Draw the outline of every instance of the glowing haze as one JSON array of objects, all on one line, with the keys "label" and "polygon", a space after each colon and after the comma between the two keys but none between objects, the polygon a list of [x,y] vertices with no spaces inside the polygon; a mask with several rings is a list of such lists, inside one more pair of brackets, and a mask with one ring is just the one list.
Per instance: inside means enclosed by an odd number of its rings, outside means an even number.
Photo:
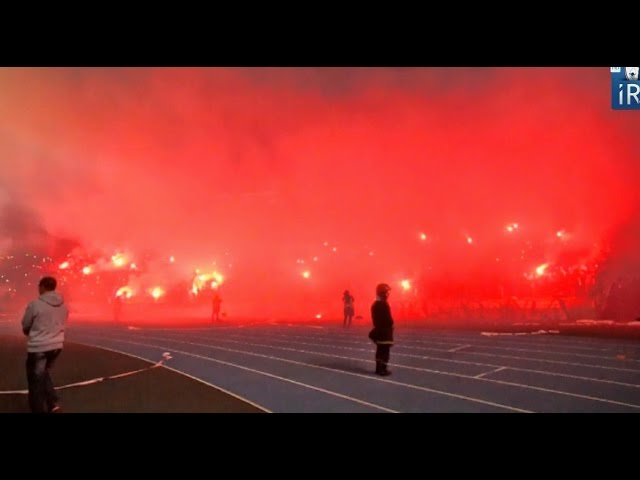
[{"label": "glowing haze", "polygon": [[[635,112],[611,111],[609,69],[436,69],[296,69],[132,69],[126,68],[36,69],[0,69],[0,207],[28,210],[19,223],[4,221],[0,249],[20,240],[20,222],[31,222],[36,230],[76,240],[82,245],[106,251],[152,251],[172,261],[172,269],[218,271],[225,277],[222,293],[230,315],[327,317],[340,311],[342,290],[350,289],[361,309],[371,301],[376,282],[392,283],[399,297],[403,280],[411,281],[428,270],[478,283],[489,277],[505,235],[525,235],[538,241],[570,242],[587,255],[593,246],[616,235],[620,226],[632,223],[638,204],[640,129]],[[541,258],[530,264],[530,272],[555,258]],[[154,298],[162,296],[159,282]]]}]

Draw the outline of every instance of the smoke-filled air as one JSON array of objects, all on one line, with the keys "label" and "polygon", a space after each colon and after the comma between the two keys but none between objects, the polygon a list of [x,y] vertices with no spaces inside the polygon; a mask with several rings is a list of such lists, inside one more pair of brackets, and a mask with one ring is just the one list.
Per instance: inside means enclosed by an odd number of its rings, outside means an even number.
[{"label": "smoke-filled air", "polygon": [[356,314],[368,318],[377,283],[389,283],[395,315],[400,319],[450,322],[478,318],[503,318],[508,307],[513,319],[571,311],[586,319],[605,315],[612,286],[636,281],[640,270],[639,180],[640,124],[634,112],[612,110],[608,68],[0,68],[0,309],[22,308],[22,300],[36,296],[38,279],[46,273],[55,275],[76,319],[109,316],[114,304],[127,304],[132,320],[207,318],[213,294],[221,297],[223,319],[341,321],[343,292],[348,289],[355,298]]}]

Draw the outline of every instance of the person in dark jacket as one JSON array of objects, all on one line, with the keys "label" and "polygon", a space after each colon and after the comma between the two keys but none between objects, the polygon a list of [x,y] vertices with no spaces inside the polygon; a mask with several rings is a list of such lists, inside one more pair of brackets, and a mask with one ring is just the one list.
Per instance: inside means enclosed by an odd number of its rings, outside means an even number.
[{"label": "person in dark jacket", "polygon": [[379,284],[376,288],[376,300],[371,307],[371,313],[373,324],[373,329],[369,332],[369,337],[377,346],[375,357],[376,363],[376,369],[375,373],[382,376],[387,376],[392,373],[388,370],[388,366],[390,355],[390,349],[393,344],[393,333],[394,323],[388,302],[388,298],[391,288],[388,284]]}]

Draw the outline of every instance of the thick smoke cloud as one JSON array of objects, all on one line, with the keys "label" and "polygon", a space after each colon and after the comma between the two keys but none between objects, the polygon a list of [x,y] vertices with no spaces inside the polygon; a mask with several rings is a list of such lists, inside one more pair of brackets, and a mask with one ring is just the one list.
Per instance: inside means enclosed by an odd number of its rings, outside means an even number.
[{"label": "thick smoke cloud", "polygon": [[[490,277],[507,222],[519,222],[521,234],[540,242],[565,229],[575,249],[587,255],[594,245],[620,237],[630,248],[618,251],[620,265],[635,251],[636,241],[628,233],[638,207],[639,132],[634,112],[611,111],[608,69],[129,69],[4,69],[0,70],[0,185],[12,194],[5,200],[32,210],[34,214],[12,213],[3,224],[3,238],[19,235],[29,226],[54,236],[74,238],[87,247],[107,251],[123,249],[173,255],[185,273],[216,261],[228,278],[226,302],[245,315],[295,314],[336,307],[343,289],[351,288],[364,305],[378,281],[394,282],[430,271],[476,283]],[[306,267],[312,275],[306,282],[300,274]],[[425,231],[430,242],[420,242],[418,234]],[[560,247],[551,247],[549,255],[559,255]]]}]

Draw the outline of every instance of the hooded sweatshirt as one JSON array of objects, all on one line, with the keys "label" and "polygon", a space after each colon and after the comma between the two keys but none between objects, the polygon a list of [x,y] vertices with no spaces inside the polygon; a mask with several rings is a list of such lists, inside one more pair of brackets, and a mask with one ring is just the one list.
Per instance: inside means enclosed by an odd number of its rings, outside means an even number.
[{"label": "hooded sweatshirt", "polygon": [[28,336],[27,351],[31,353],[44,352],[63,348],[65,324],[68,318],[69,313],[62,296],[57,291],[50,291],[43,294],[37,299],[29,303],[26,309],[22,322],[23,332]]}]

